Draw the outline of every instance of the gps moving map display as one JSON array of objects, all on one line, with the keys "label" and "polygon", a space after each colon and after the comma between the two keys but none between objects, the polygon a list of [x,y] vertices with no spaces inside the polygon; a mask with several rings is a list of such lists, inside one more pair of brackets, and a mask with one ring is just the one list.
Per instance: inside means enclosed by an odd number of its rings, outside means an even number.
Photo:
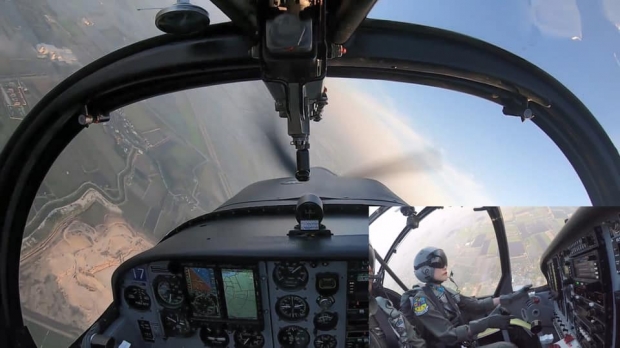
[{"label": "gps moving map display", "polygon": [[257,301],[254,276],[253,270],[249,269],[222,269],[222,276],[227,309],[228,319],[253,320],[257,320]]},{"label": "gps moving map display", "polygon": [[190,306],[192,310],[192,318],[199,320],[242,320],[254,321],[258,320],[257,293],[255,283],[254,269],[242,268],[184,267]]},{"label": "gps moving map display", "polygon": [[221,318],[220,303],[218,296],[218,288],[214,270],[211,268],[185,268],[185,272],[188,292],[190,297],[190,304],[192,308],[194,317],[199,318]]}]

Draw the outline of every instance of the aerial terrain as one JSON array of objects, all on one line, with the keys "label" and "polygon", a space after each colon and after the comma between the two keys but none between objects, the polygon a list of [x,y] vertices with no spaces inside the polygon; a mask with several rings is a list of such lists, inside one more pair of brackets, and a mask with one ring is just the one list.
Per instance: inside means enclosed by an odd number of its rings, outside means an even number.
[{"label": "aerial terrain", "polygon": [[[31,208],[23,238],[20,268],[20,295],[25,322],[40,347],[67,346],[94,322],[111,303],[111,274],[126,259],[153,246],[169,231],[184,222],[213,210],[248,185],[259,180],[290,176],[289,170],[279,163],[268,141],[267,129],[275,129],[278,138],[294,159],[294,148],[288,144],[285,120],[278,117],[273,100],[261,81],[209,87],[166,95],[135,103],[112,112],[110,122],[91,126],[80,133],[61,154],[47,174]],[[38,101],[60,82],[86,65],[115,50],[161,33],[154,26],[155,11],[137,9],[169,6],[167,1],[22,0],[0,2],[0,149],[4,147],[19,124]],[[373,162],[385,154],[376,144],[389,144],[395,141],[378,131],[386,126],[383,121],[358,122],[361,111],[376,106],[366,104],[362,95],[345,98],[346,88],[342,81],[330,80],[330,104],[321,123],[313,125],[311,163],[338,173]],[[207,1],[196,1],[211,12],[212,24],[229,20]],[[372,140],[359,134],[375,134]]]}]

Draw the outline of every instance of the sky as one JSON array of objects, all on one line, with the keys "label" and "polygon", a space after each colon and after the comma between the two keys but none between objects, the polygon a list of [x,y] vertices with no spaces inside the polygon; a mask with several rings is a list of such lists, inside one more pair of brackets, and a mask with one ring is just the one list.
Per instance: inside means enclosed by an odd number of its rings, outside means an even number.
[{"label": "sky", "polygon": [[[620,123],[615,112],[620,106],[617,96],[620,86],[620,1],[535,0],[506,2],[483,0],[458,1],[454,0],[424,1],[392,0],[378,2],[368,17],[393,20],[432,26],[459,32],[486,41],[517,54],[544,69],[574,92],[598,119],[616,145],[620,144]],[[401,114],[412,129],[441,150],[445,160],[461,174],[472,178],[471,184],[484,187],[479,191],[497,204],[520,205],[591,205],[584,188],[569,162],[551,140],[531,122],[521,123],[519,118],[503,116],[500,107],[467,95],[426,87],[386,82],[365,82],[356,84],[357,88],[368,91]]]},{"label": "sky", "polygon": [[[312,165],[325,165],[342,175],[386,159],[407,158],[409,173],[374,176],[412,205],[591,205],[590,201],[575,171],[560,151],[534,123],[503,115],[499,106],[471,96],[429,87],[382,81],[326,79],[330,100],[320,124],[311,124]],[[620,108],[620,14],[620,2],[611,0],[523,0],[510,2],[486,0],[379,0],[368,17],[427,25],[459,32],[488,42],[510,51],[541,67],[573,91],[594,114],[617,146],[620,142],[620,123],[614,112]],[[152,23],[157,11],[135,11],[140,8],[166,7],[170,0],[134,0],[117,8],[117,23],[97,23],[97,27],[118,26],[145,33],[143,38],[160,34]],[[256,99],[268,97],[261,81],[247,85],[236,85],[225,89],[239,99],[234,107],[276,117],[270,102],[256,107]],[[69,9],[60,1],[48,1],[59,14],[71,10],[71,16],[78,18],[105,4],[94,0]],[[191,1],[209,10],[213,24],[229,20],[207,0]],[[208,93],[225,87],[217,86],[204,89]],[[221,114],[240,113],[232,109]],[[260,174],[269,170],[255,168]],[[237,146],[239,142],[222,146]],[[286,131],[282,121],[283,138]]]}]

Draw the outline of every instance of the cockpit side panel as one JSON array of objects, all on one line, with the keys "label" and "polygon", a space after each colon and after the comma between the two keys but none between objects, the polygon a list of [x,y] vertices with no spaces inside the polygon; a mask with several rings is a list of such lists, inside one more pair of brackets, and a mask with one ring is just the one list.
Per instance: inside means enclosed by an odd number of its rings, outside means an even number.
[{"label": "cockpit side panel", "polygon": [[541,317],[542,320],[549,320],[557,332],[559,339],[573,337],[580,347],[618,347],[618,317],[620,310],[620,208],[581,207],[567,222],[543,256],[541,267],[549,283],[550,295],[554,302],[554,311],[552,319]]}]

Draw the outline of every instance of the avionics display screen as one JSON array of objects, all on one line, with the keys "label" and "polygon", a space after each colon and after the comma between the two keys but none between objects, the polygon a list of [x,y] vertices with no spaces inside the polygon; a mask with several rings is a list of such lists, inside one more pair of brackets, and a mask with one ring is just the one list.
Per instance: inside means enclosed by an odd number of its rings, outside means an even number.
[{"label": "avionics display screen", "polygon": [[221,270],[222,274],[224,292],[227,310],[228,319],[253,320],[258,319],[257,300],[254,275],[254,271],[250,269],[228,269],[224,268]]},{"label": "avionics display screen", "polygon": [[217,283],[214,268],[185,267],[185,272],[186,280],[193,317],[198,318],[221,318],[220,301],[218,297]]}]

